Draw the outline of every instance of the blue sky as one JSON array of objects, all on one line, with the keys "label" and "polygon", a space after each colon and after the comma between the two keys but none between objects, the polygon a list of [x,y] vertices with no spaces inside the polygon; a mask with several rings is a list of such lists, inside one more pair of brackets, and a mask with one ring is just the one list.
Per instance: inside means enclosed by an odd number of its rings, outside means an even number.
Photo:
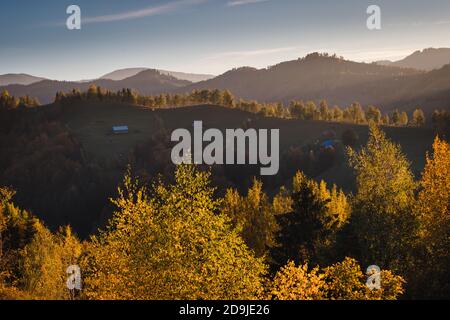
[{"label": "blue sky", "polygon": [[[2,0],[0,6],[0,74],[22,72],[54,79],[77,80],[94,78],[118,68],[135,67],[149,67],[188,72],[219,74],[233,67],[245,66],[264,67],[283,61],[297,58],[314,51],[326,51],[359,61],[402,58],[416,50],[428,47],[450,47],[450,0],[382,0],[378,1],[356,0],[172,0],[165,1],[157,0],[69,0]],[[371,4],[378,4],[382,10],[382,31],[369,31],[366,27],[366,9]],[[79,5],[82,11],[82,30],[69,31],[65,26],[66,9],[71,4]]]}]

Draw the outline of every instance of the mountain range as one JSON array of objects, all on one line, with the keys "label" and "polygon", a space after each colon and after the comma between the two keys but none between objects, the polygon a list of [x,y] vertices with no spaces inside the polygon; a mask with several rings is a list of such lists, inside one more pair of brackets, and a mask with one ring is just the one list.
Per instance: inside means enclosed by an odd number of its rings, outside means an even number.
[{"label": "mountain range", "polygon": [[21,73],[23,74],[8,74],[0,75],[0,86],[5,86],[13,84],[27,85],[41,81],[46,79],[45,78],[37,77],[31,75],[25,74]]},{"label": "mountain range", "polygon": [[57,91],[68,92],[77,89],[84,91],[88,89],[90,85],[94,84],[109,90],[116,91],[125,88],[131,88],[138,91],[142,94],[147,95],[158,94],[162,92],[171,92],[178,88],[184,87],[193,83],[185,80],[180,80],[172,76],[163,74],[156,70],[148,69],[130,77],[118,81],[107,79],[103,79],[81,82],[60,81],[50,80],[44,80],[28,85],[18,85],[16,84],[0,87],[0,92],[6,90],[11,94],[15,96],[20,96],[29,95],[36,98],[43,104],[51,103]]},{"label": "mountain range", "polygon": [[[442,57],[449,49],[427,49],[417,52],[402,60],[404,65],[373,63],[362,63],[345,60],[334,55],[314,53],[300,59],[283,62],[267,68],[259,69],[244,67],[231,70],[214,78],[206,75],[194,75],[142,68],[134,68],[118,70],[103,76],[99,79],[83,82],[70,82],[49,80],[45,79],[31,84],[13,84],[0,87],[0,91],[5,89],[15,96],[29,95],[38,98],[41,103],[51,103],[57,91],[70,91],[75,88],[86,90],[92,83],[110,90],[119,90],[123,88],[130,88],[146,95],[163,93],[181,93],[204,89],[228,89],[238,98],[253,99],[262,102],[283,102],[287,103],[291,100],[314,100],[327,99],[330,105],[346,106],[356,101],[364,105],[373,104],[386,111],[396,108],[411,110],[419,106],[429,113],[436,108],[450,108],[450,64],[441,65],[447,60],[433,57]],[[436,65],[436,69],[424,71],[429,68]],[[198,80],[205,77],[203,81],[189,81]]]},{"label": "mountain range", "polygon": [[410,55],[403,59],[398,61],[392,61],[386,60],[377,62],[378,64],[398,67],[409,68],[413,68],[419,70],[429,71],[441,68],[445,65],[450,63],[450,48],[428,48],[421,51],[419,50]]},{"label": "mountain range", "polygon": [[[172,76],[180,80],[184,80],[192,82],[198,82],[208,80],[214,78],[214,75],[204,74],[198,74],[169,71],[165,70],[157,69],[161,74]],[[122,69],[114,71],[103,76],[99,79],[107,79],[119,81],[130,77],[134,76],[142,71],[149,70],[149,68],[125,68],[127,69]]]}]

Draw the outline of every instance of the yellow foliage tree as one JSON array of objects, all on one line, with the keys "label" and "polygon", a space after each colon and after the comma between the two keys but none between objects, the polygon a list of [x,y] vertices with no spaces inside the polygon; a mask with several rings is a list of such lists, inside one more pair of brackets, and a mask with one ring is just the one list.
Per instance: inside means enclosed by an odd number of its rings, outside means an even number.
[{"label": "yellow foliage tree", "polygon": [[242,237],[246,243],[255,253],[257,257],[264,256],[269,248],[275,247],[275,232],[279,229],[275,217],[276,212],[268,197],[264,192],[262,182],[255,179],[251,188],[249,189],[246,197],[241,197],[237,191],[233,189],[228,189],[223,202],[223,207],[222,212],[231,218],[232,224],[239,230]]},{"label": "yellow foliage tree", "polygon": [[307,264],[301,265],[297,267],[292,261],[280,269],[271,283],[269,291],[269,298],[277,300],[323,300],[327,299],[334,300],[395,300],[404,293],[403,287],[404,283],[402,278],[393,274],[389,271],[383,269],[380,273],[380,288],[369,288],[366,284],[367,276],[363,274],[359,265],[356,260],[346,257],[343,261],[321,270],[317,267],[309,271]]},{"label": "yellow foliage tree", "polygon": [[301,265],[297,267],[294,262],[290,261],[287,265],[281,268],[274,278],[273,282],[272,282],[269,294],[271,299],[278,300],[320,300],[325,298],[324,287],[325,289],[324,275],[319,273],[319,268],[315,268],[308,272],[308,264]]},{"label": "yellow foliage tree", "polygon": [[82,259],[82,268],[84,275],[85,294],[87,298],[100,299],[250,299],[258,297],[262,289],[262,276],[266,273],[266,268],[261,259],[255,258],[234,229],[230,227],[230,221],[226,215],[216,213],[219,208],[220,202],[212,198],[214,189],[209,186],[210,173],[200,172],[192,165],[182,165],[177,167],[175,174],[175,183],[170,185],[159,183],[151,190],[151,198],[145,188],[138,187],[138,181],[132,180],[128,173],[124,180],[124,188],[119,188],[119,197],[113,201],[118,209],[107,230],[94,239],[88,254]]},{"label": "yellow foliage tree", "polygon": [[403,278],[395,275],[386,270],[381,270],[380,275],[380,289],[371,289],[366,285],[367,277],[362,271],[357,261],[351,258],[345,258],[344,261],[335,264],[329,267],[324,270],[326,284],[327,297],[332,300],[394,300],[401,296],[404,292],[403,288],[404,282]]},{"label": "yellow foliage tree", "polygon": [[67,268],[78,263],[78,259],[81,254],[81,245],[79,241],[72,233],[70,227],[61,228],[57,235],[53,235],[42,223],[37,222],[35,226],[36,232],[31,243],[25,246],[22,252],[21,267],[22,272],[21,279],[21,286],[26,293],[34,299],[45,300],[61,300],[70,299],[70,293],[67,287],[66,283],[68,276],[66,272]]},{"label": "yellow foliage tree", "polygon": [[421,272],[424,276],[420,286],[424,294],[430,297],[448,297],[450,290],[450,285],[448,281],[448,267],[450,264],[450,155],[450,145],[437,137],[433,143],[433,155],[427,155],[426,165],[420,183],[420,190],[415,211],[419,213],[420,218],[420,238],[425,250],[423,261],[426,272]]}]

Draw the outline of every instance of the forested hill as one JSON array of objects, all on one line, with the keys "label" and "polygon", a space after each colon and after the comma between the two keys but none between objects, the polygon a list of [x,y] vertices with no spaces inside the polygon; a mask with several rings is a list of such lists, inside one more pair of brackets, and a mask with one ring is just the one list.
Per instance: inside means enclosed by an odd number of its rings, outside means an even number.
[{"label": "forested hill", "polygon": [[[85,236],[93,232],[112,213],[108,198],[115,194],[115,188],[129,163],[143,176],[167,175],[174,170],[170,158],[171,143],[169,137],[171,130],[178,128],[191,128],[193,120],[202,120],[205,127],[226,128],[252,127],[261,128],[279,128],[281,133],[280,150],[280,173],[274,178],[263,180],[268,194],[274,194],[281,185],[288,184],[297,170],[301,170],[312,177],[317,177],[350,191],[354,186],[349,169],[346,165],[344,143],[360,145],[367,139],[368,126],[324,121],[288,119],[279,119],[259,113],[251,113],[239,110],[209,105],[170,109],[158,109],[132,105],[125,102],[91,99],[86,96],[80,100],[65,104],[61,103],[31,108],[22,108],[1,111],[0,147],[3,156],[0,162],[0,184],[11,186],[17,190],[16,200],[24,208],[30,209],[55,229],[58,225],[71,224],[79,234]],[[401,145],[413,164],[413,171],[418,174],[423,169],[426,151],[430,148],[435,132],[430,128],[392,128],[386,128],[388,135]],[[244,191],[252,184],[253,176],[258,175],[259,167],[214,167],[213,180],[220,191],[232,186]],[[321,148],[321,143],[331,131],[336,140],[336,153],[329,153]],[[130,133],[122,136],[111,135],[111,128],[116,125],[129,125]],[[349,130],[350,135],[347,139],[344,133]]]},{"label": "forested hill", "polygon": [[184,87],[192,82],[181,80],[167,74],[163,74],[156,70],[149,69],[140,72],[130,77],[118,81],[106,79],[101,79],[85,82],[71,82],[65,81],[45,80],[27,85],[12,85],[0,87],[0,92],[6,90],[15,96],[22,96],[29,95],[37,98],[43,105],[54,101],[55,95],[57,91],[70,92],[74,89],[86,91],[93,83],[105,89],[117,91],[127,87],[138,91],[143,94],[157,94],[163,92],[170,92],[177,88]]}]

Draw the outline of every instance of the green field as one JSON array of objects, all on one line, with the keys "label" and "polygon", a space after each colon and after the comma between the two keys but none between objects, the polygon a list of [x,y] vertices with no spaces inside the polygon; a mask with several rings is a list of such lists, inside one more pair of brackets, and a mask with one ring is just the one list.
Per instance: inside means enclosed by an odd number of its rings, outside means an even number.
[{"label": "green field", "polygon": [[[194,120],[202,120],[204,128],[242,128],[246,122],[251,121],[251,126],[255,128],[280,129],[280,152],[292,146],[301,146],[309,143],[313,144],[319,140],[323,132],[331,130],[335,132],[338,140],[346,129],[352,128],[359,134],[361,143],[365,143],[368,135],[368,126],[362,125],[342,124],[318,121],[289,120],[264,117],[246,112],[215,106],[197,106],[169,109],[152,109],[116,103],[87,103],[66,114],[68,128],[82,144],[87,156],[100,159],[104,161],[119,160],[124,160],[133,147],[148,140],[152,135],[161,130],[162,126],[169,133],[178,128],[192,129]],[[419,174],[424,167],[426,151],[430,151],[434,136],[432,128],[402,128],[386,127],[385,130],[389,138],[400,144],[403,150],[412,164],[412,168],[415,174]],[[329,182],[333,182],[345,188],[349,183],[351,177],[349,169],[343,164],[326,172],[319,177]],[[114,125],[127,125],[129,129],[129,134],[117,135],[111,134]]]}]

